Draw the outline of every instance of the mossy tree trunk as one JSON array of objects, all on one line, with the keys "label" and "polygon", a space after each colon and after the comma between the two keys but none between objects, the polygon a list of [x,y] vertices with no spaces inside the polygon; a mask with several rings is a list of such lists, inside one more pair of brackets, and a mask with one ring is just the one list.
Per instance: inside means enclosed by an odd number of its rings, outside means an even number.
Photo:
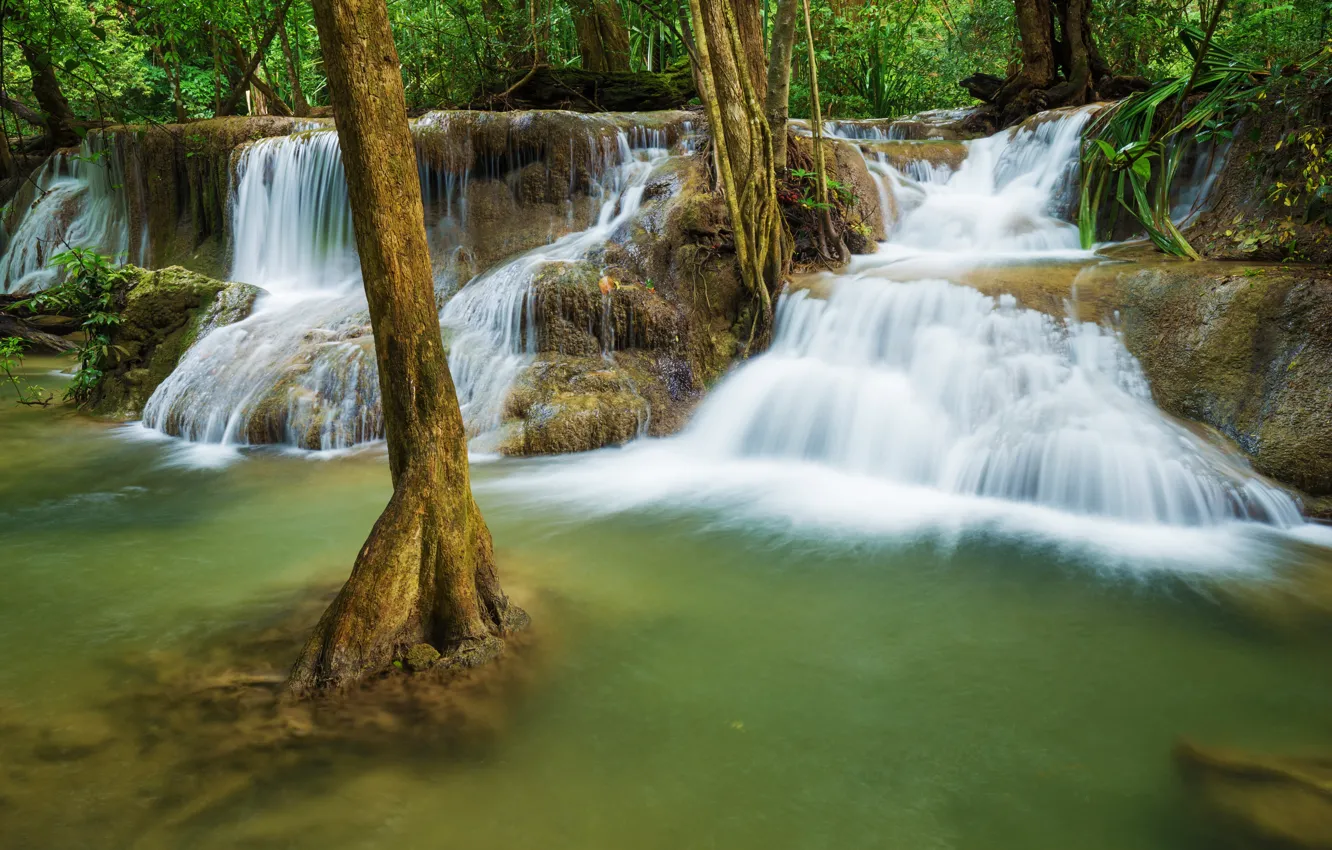
[{"label": "mossy tree trunk", "polygon": [[618,3],[613,0],[571,0],[570,4],[580,51],[583,69],[597,72],[628,72],[630,68],[630,49],[628,29]]},{"label": "mossy tree trunk", "polygon": [[356,238],[375,341],[393,494],[358,556],[349,579],[321,619],[292,672],[288,686],[297,695],[346,684],[390,664],[416,644],[429,643],[448,659],[495,647],[500,637],[526,619],[501,590],[494,564],[491,536],[471,493],[465,432],[439,330],[413,145],[408,126],[403,85],[384,0],[316,0],[313,4],[346,172]]},{"label": "mossy tree trunk", "polygon": [[773,139],[773,152],[774,168],[778,171],[784,171],[787,166],[787,128],[789,116],[789,94],[797,11],[801,0],[778,0],[772,28],[771,44],[767,70],[767,89],[765,97],[765,111]]},{"label": "mossy tree trunk", "polygon": [[750,335],[750,345],[761,331],[764,336],[771,327],[773,298],[781,284],[789,250],[777,203],[772,135],[759,89],[755,85],[748,50],[731,0],[689,0],[698,72],[709,122],[718,177],[727,205],[742,280],[759,302]]}]

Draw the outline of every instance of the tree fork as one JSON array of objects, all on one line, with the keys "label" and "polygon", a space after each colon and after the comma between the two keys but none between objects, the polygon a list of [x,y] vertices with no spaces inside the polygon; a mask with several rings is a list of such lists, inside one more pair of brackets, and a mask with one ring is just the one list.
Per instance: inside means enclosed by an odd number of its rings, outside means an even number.
[{"label": "tree fork", "polygon": [[428,643],[440,651],[446,662],[475,663],[498,651],[502,636],[526,623],[526,615],[503,595],[496,575],[491,536],[471,493],[465,431],[439,330],[414,151],[407,120],[403,85],[384,0],[316,0],[313,4],[346,172],[354,228],[375,341],[393,495],[362,548],[348,580],[317,625],[291,673],[287,688],[296,697],[352,683],[363,676],[386,668],[414,644]]}]

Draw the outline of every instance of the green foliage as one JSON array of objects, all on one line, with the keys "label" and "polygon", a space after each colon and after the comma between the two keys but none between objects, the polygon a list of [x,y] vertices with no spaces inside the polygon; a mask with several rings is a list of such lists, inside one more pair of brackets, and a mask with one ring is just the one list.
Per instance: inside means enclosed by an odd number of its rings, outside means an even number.
[{"label": "green foliage", "polygon": [[[1229,132],[1223,128],[1249,107],[1266,74],[1262,65],[1214,43],[1204,55],[1200,50],[1205,34],[1191,25],[1181,30],[1180,39],[1195,59],[1201,56],[1196,68],[1178,77],[1165,80],[1102,111],[1088,129],[1082,157],[1082,183],[1079,208],[1079,228],[1083,247],[1091,247],[1104,194],[1113,183],[1114,201],[1142,225],[1151,241],[1164,253],[1196,259],[1198,255],[1171,220],[1170,191],[1181,160],[1190,143],[1209,140]],[[1186,99],[1195,94],[1202,95],[1184,110]]]},{"label": "green foliage", "polygon": [[65,398],[81,405],[88,401],[114,359],[112,335],[121,322],[116,303],[118,287],[127,279],[128,272],[112,265],[112,260],[93,251],[76,248],[55,255],[49,265],[62,269],[66,274],[62,282],[18,303],[15,308],[41,313],[55,313],[81,319],[86,338],[77,350],[79,366],[65,393]]},{"label": "green foliage", "polygon": [[[32,107],[31,75],[19,42],[35,44],[50,62],[73,109],[81,119],[139,123],[176,121],[176,98],[186,119],[209,117],[230,92],[282,4],[276,0],[8,0],[3,18],[3,87],[6,92]],[[1013,0],[814,0],[811,8],[826,117],[893,117],[926,109],[967,105],[973,102],[956,82],[978,71],[1006,77],[1020,59]],[[581,64],[573,4],[568,0],[498,3],[493,0],[432,0],[395,2],[388,5],[410,107],[435,108],[466,105],[481,87],[497,90],[537,62],[557,67]],[[1199,22],[1201,8],[1168,0],[1096,0],[1094,27],[1099,49],[1116,73],[1159,79],[1187,75],[1192,59],[1175,38],[1180,27]],[[1220,42],[1241,45],[1266,68],[1279,66],[1314,50],[1329,33],[1330,0],[1231,0],[1216,34]],[[256,75],[290,105],[298,84],[310,105],[327,105],[327,89],[310,0],[293,0],[281,24],[288,50],[275,38],[260,62]],[[678,0],[616,0],[628,32],[631,69],[659,71],[688,58]],[[808,115],[808,71],[797,62],[792,81],[791,110],[794,116]],[[1,119],[10,139],[24,139],[43,131],[4,112]],[[777,0],[760,0],[765,25],[772,21]]]},{"label": "green foliage", "polygon": [[41,387],[18,377],[13,372],[21,366],[26,342],[21,337],[0,337],[0,372],[6,383],[10,384],[17,396],[16,402],[23,405],[47,407],[53,399],[53,394],[47,392]]}]

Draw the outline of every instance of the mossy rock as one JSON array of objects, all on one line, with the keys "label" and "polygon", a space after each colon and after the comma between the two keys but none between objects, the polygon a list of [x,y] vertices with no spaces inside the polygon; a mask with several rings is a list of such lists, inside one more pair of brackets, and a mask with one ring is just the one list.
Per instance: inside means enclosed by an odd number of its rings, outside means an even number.
[{"label": "mossy rock", "polygon": [[150,271],[129,267],[125,272],[127,280],[122,296],[121,322],[111,339],[116,360],[93,395],[91,409],[100,414],[128,418],[138,415],[153,392],[176,367],[186,350],[212,329],[241,320],[248,315],[261,290],[251,285],[218,281],[180,267]]},{"label": "mossy rock", "polygon": [[639,434],[648,420],[649,407],[630,376],[613,363],[597,357],[555,357],[536,361],[518,380],[506,403],[506,416],[519,420],[518,425],[500,447],[502,454],[529,455],[580,452],[627,442]]},{"label": "mossy rock", "polygon": [[1183,264],[1129,273],[1123,280],[1123,316],[1126,345],[1140,359],[1158,405],[1167,412],[1212,426],[1237,443],[1251,457],[1257,470],[1315,496],[1332,495],[1332,275],[1324,270],[1274,267],[1239,268],[1217,264]]}]

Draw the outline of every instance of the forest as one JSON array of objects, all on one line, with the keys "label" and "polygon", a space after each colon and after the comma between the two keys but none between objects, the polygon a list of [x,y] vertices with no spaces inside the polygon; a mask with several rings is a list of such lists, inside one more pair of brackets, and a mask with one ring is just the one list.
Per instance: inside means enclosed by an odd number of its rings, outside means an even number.
[{"label": "forest", "polygon": [[0,781],[0,850],[425,847],[1009,848],[1327,850],[1332,832],[1332,646],[1332,0],[0,0]]},{"label": "forest", "polygon": [[[78,3],[8,0],[4,8],[3,82],[7,108],[5,133],[11,147],[27,151],[45,131],[43,97],[63,96],[76,123],[170,123],[234,114],[304,115],[330,102],[321,52],[309,3],[250,0],[240,3]],[[450,109],[489,104],[486,97],[505,90],[533,67],[611,72],[667,72],[688,62],[680,4],[623,2],[459,2],[389,3],[389,12],[410,109]],[[892,117],[975,102],[957,83],[976,72],[1005,77],[1021,59],[1016,7],[1010,0],[911,0],[907,2],[813,2],[810,9],[825,116],[831,119]],[[1211,2],[1096,1],[1090,23],[1102,58],[1116,74],[1153,80],[1185,74],[1191,58],[1177,37],[1181,25],[1206,26],[1212,15]],[[1277,68],[1315,52],[1327,37],[1329,5],[1314,1],[1231,0],[1221,11],[1215,38]],[[808,63],[795,63],[789,105],[793,116],[809,116]],[[767,33],[778,2],[769,0],[756,9]]]}]

